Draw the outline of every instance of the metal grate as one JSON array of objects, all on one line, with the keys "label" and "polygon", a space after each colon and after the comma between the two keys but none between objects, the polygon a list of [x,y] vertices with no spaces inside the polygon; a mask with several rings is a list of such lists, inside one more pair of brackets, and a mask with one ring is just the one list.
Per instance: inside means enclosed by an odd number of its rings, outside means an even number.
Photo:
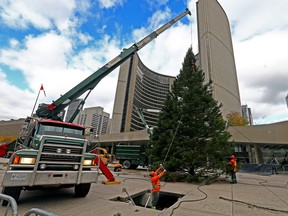
[{"label": "metal grate", "polygon": [[55,139],[47,137],[46,137],[44,141],[43,142],[42,150],[39,163],[44,163],[48,165],[50,164],[53,165],[58,165],[70,163],[72,164],[75,163],[80,163],[82,158],[83,152],[84,141],[83,140],[75,139]]},{"label": "metal grate", "polygon": [[73,148],[70,146],[46,146],[46,144],[43,148],[42,152],[44,153],[48,152],[46,153],[51,153],[66,154],[64,153],[73,154],[82,154],[82,149],[77,148]]},{"label": "metal grate", "polygon": [[41,157],[41,161],[44,162],[73,162],[80,163],[81,161],[81,157],[74,156],[58,155],[42,155]]}]

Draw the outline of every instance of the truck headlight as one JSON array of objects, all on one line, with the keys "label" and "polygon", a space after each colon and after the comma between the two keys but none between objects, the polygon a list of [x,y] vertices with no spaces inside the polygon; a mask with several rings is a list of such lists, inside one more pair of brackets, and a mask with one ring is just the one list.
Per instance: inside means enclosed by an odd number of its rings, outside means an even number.
[{"label": "truck headlight", "polygon": [[21,157],[19,161],[19,164],[28,164],[32,165],[35,164],[36,160],[36,158],[32,157]]},{"label": "truck headlight", "polygon": [[34,157],[23,157],[16,155],[14,158],[12,163],[15,164],[19,164],[30,165],[34,165],[36,161],[36,158]]},{"label": "truck headlight", "polygon": [[95,164],[94,159],[85,159],[83,162],[83,166],[93,166]]}]

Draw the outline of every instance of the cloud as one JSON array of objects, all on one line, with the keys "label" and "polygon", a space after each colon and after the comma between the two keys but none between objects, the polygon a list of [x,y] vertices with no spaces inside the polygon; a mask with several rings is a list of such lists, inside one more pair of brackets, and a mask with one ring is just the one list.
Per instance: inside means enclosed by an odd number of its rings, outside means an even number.
[{"label": "cloud", "polygon": [[163,22],[164,21],[170,18],[171,16],[171,11],[167,6],[164,11],[158,10],[160,11],[157,11],[153,14],[151,18],[149,18],[149,25],[150,29],[153,29],[154,30],[160,26]]},{"label": "cloud", "polygon": [[[31,113],[32,109],[32,104],[34,104],[35,99],[41,84],[43,83],[48,98],[39,98],[39,102],[43,102],[50,103],[68,90],[89,74],[74,68],[67,68],[67,62],[73,53],[71,41],[64,37],[52,31],[35,37],[31,35],[27,36],[22,44],[21,48],[10,47],[0,51],[0,62],[2,65],[6,65],[11,69],[13,73],[23,73],[25,78],[24,82],[28,84],[30,90],[22,90],[8,83],[8,81],[4,76],[1,85],[6,85],[5,90],[7,96],[7,92],[14,92],[10,98],[10,103],[19,104],[20,100],[22,102],[24,107],[30,104],[26,109],[24,108],[18,112],[18,116],[22,117],[26,117],[28,113],[26,112],[29,106]],[[9,105],[1,108],[11,112]],[[6,118],[1,111],[0,118]],[[17,113],[14,109],[13,113]]]},{"label": "cloud", "polygon": [[31,35],[27,36],[23,44],[24,48],[20,49],[14,49],[14,47],[2,49],[0,53],[0,62],[7,65],[11,68],[21,70],[26,75],[30,82],[34,82],[34,78],[38,77],[39,73],[41,74],[43,69],[50,68],[50,70],[54,70],[60,67],[61,68],[65,66],[66,59],[66,55],[70,53],[72,48],[71,43],[65,38],[56,34],[54,32],[50,32],[34,37]]},{"label": "cloud", "polygon": [[[186,17],[174,24],[165,31],[151,42],[148,45],[138,52],[141,59],[144,64],[145,65],[152,70],[159,73],[174,76],[178,75],[188,48],[191,46],[191,43],[196,41],[196,37],[192,37],[192,34],[196,35],[195,31],[191,32],[191,26],[182,24],[183,20],[188,18],[190,19],[189,14]],[[134,40],[137,41],[141,39],[151,33],[174,17],[172,17],[171,12],[169,8],[165,8],[164,11],[157,11],[153,14],[149,20],[149,27],[137,29],[135,29],[132,33]],[[198,49],[197,46],[193,49],[196,55]],[[157,19],[153,19],[153,17],[158,17]]]},{"label": "cloud", "polygon": [[0,16],[3,22],[8,26],[14,28],[22,28],[27,29],[30,25],[38,29],[51,29],[55,25],[56,28],[61,31],[69,27],[69,18],[73,12],[76,6],[75,1],[71,0],[60,0],[56,1],[52,0],[41,1],[27,0],[18,0],[12,1],[6,0],[8,1],[2,1],[0,8]]},{"label": "cloud", "polygon": [[159,73],[174,76],[178,75],[184,59],[186,53],[188,49],[191,45],[191,36],[189,30],[189,26],[179,24],[178,26],[174,26],[169,28],[166,32],[157,37],[153,42],[149,44],[140,51],[139,55],[144,64],[145,65],[152,70]]},{"label": "cloud", "polygon": [[19,41],[13,38],[12,37],[9,41],[10,46],[14,48],[15,48],[19,45]]},{"label": "cloud", "polygon": [[[120,54],[119,41],[107,35],[102,40],[97,41],[88,48],[79,51],[75,53],[73,49],[73,42],[64,36],[52,31],[34,37],[31,35],[27,36],[20,47],[14,46],[0,50],[0,63],[4,64],[16,71],[23,73],[31,91],[23,91],[8,83],[6,75],[2,73],[2,80],[1,87],[5,85],[5,92],[13,92],[13,97],[6,97],[5,101],[10,99],[9,103],[5,102],[6,106],[1,108],[7,111],[7,114],[1,112],[0,119],[10,118],[8,114],[11,110],[12,104],[17,104],[25,98],[25,104],[31,104],[21,110],[13,110],[17,116],[26,117],[32,110],[32,104],[34,104],[40,86],[43,82],[47,97],[39,97],[39,103],[51,103],[85,79],[103,65],[119,54]],[[112,72],[110,76],[106,77],[100,83],[89,97],[86,105],[91,106],[99,105],[105,107],[111,114],[113,109],[114,97],[117,80],[117,72]]]},{"label": "cloud", "polygon": [[235,44],[235,56],[238,75],[239,86],[241,94],[241,100],[243,104],[248,104],[252,109],[252,113],[255,118],[258,118],[265,115],[270,116],[287,112],[284,99],[287,94],[288,64],[285,53],[288,48],[287,38],[288,30],[274,30],[260,35],[256,35],[248,40],[243,41]]},{"label": "cloud", "polygon": [[123,3],[123,0],[99,0],[99,4],[100,8],[106,8],[106,9],[114,7],[120,5],[120,6],[123,5],[124,1]]},{"label": "cloud", "polygon": [[[3,120],[14,119],[18,119],[22,117],[30,116],[33,106],[34,103],[26,103],[30,101],[32,101],[31,102],[36,99],[36,95],[34,99],[34,96],[32,93],[26,90],[23,91],[12,85],[7,81],[6,76],[1,70],[0,73],[0,83],[1,89],[0,87],[1,103],[2,106],[1,110],[0,119]],[[23,114],[21,115],[19,117],[19,114]],[[9,92],[9,94],[6,93]]]},{"label": "cloud", "polygon": [[[288,64],[285,51],[288,47],[287,39],[288,31],[287,25],[288,21],[286,9],[288,6],[288,2],[279,0],[274,1],[260,0],[251,1],[247,0],[237,0],[232,2],[228,0],[218,0],[226,12],[232,27],[232,38],[234,46],[234,51],[238,77],[241,100],[242,104],[247,104],[252,110],[252,114],[256,122],[267,123],[278,121],[281,119],[288,119],[287,108],[285,104],[285,97],[287,94]],[[263,121],[263,116],[266,116]]]}]

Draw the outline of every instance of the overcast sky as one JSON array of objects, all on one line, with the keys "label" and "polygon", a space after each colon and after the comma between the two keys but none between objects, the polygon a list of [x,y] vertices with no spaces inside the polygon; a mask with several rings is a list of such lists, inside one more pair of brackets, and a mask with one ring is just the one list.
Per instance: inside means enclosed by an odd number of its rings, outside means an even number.
[{"label": "overcast sky", "polygon": [[[151,69],[160,73],[176,76],[179,72],[186,52],[192,43],[194,54],[198,52],[195,0],[145,0],[139,1],[117,0],[78,1],[74,0],[0,0],[0,93],[1,97],[0,120],[5,120],[23,118],[30,116],[41,84],[43,84],[46,95],[41,90],[38,103],[50,103],[57,99],[120,53],[123,48],[127,48],[188,8],[192,11],[192,16],[186,16],[138,52],[141,59],[145,65]],[[241,101],[242,104],[247,104],[252,110],[255,124],[261,124],[288,120],[288,109],[285,101],[288,91],[288,31],[287,0],[219,0],[230,21]],[[87,101],[85,107],[102,106],[107,113],[112,113],[119,68],[117,68],[102,80],[92,92]]]}]

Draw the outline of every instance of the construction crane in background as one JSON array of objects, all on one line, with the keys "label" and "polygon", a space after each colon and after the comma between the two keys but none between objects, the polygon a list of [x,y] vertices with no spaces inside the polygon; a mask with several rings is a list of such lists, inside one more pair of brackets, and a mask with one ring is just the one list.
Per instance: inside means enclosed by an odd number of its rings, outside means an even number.
[{"label": "construction crane in background", "polygon": [[143,111],[147,112],[151,112],[158,113],[160,112],[160,110],[154,109],[145,109],[136,107],[136,110],[139,116],[139,117],[144,125],[146,130],[147,130],[147,132],[149,135],[150,137],[153,133],[153,127],[149,127],[149,126],[146,121],[144,116]]}]

